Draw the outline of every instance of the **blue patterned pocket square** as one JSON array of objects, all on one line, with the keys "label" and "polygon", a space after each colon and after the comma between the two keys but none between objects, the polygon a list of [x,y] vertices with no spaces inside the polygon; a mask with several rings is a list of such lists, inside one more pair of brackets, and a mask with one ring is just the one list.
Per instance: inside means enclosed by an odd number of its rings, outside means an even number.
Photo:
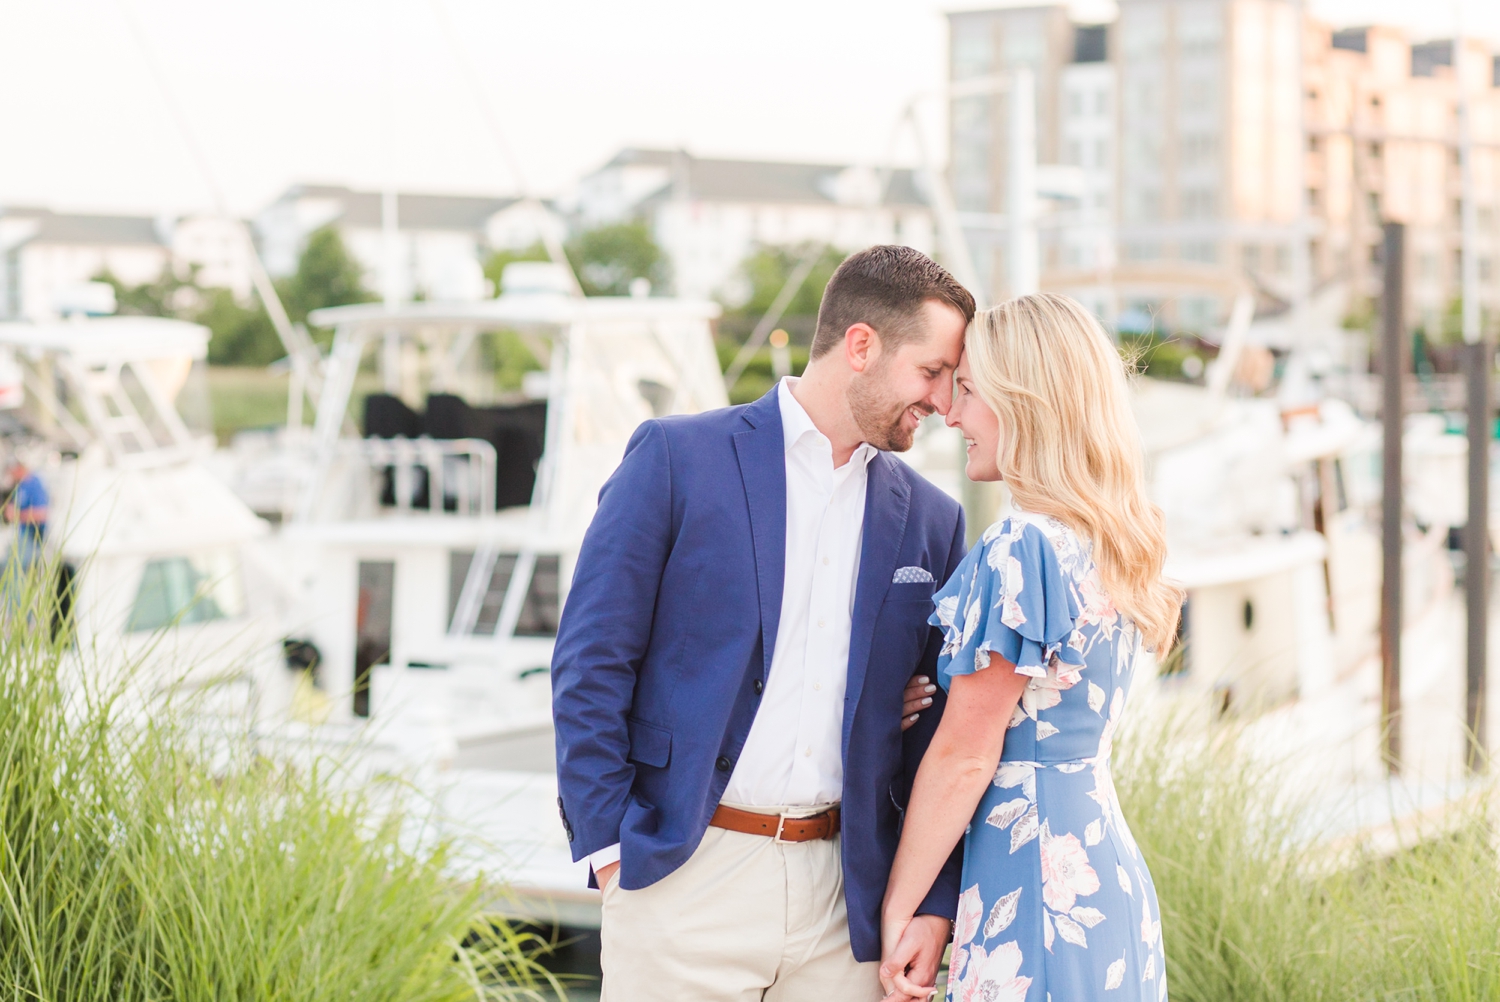
[{"label": "blue patterned pocket square", "polygon": [[917,583],[936,583],[933,575],[927,570],[919,566],[908,566],[900,568],[895,572],[892,583],[896,584]]}]

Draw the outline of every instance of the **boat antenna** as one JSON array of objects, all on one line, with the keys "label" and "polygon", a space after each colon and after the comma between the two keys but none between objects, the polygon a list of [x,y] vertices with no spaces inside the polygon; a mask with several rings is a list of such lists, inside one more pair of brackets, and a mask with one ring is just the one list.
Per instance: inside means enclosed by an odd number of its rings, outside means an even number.
[{"label": "boat antenna", "polygon": [[139,23],[125,0],[117,0],[117,5],[175,126],[213,200],[216,213],[222,218],[236,223],[248,252],[252,282],[294,367],[298,368],[313,396],[319,392],[322,380],[321,357],[305,329],[292,324],[266,269],[247,225],[230,212],[223,190],[181,107],[177,102]]},{"label": "boat antenna", "polygon": [[550,259],[566,273],[573,295],[582,297],[583,291],[575,272],[556,233],[545,223],[556,215],[535,196],[507,139],[494,107],[471,59],[458,37],[448,13],[441,0],[429,0],[429,5],[468,88],[479,107],[492,139],[506,164],[523,204],[539,214],[543,223],[538,227],[542,242]]}]

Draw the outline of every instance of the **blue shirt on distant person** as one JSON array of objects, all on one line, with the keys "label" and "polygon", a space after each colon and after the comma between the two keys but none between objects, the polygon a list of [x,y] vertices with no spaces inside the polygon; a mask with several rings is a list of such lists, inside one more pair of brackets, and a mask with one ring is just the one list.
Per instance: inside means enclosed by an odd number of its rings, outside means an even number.
[{"label": "blue shirt on distant person", "polygon": [[45,486],[36,474],[23,468],[13,471],[21,476],[4,508],[7,519],[17,523],[17,534],[15,544],[16,554],[24,565],[30,565],[40,553],[47,523],[49,496]]}]

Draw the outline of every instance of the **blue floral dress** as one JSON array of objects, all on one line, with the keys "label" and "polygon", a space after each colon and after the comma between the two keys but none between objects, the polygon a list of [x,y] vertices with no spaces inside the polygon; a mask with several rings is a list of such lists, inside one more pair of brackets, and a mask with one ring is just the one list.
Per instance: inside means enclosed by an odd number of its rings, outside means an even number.
[{"label": "blue floral dress", "polygon": [[1125,702],[1140,637],[1133,623],[1115,610],[1103,587],[1088,544],[1055,518],[1016,511],[990,527],[936,596],[932,622],[946,634],[937,672],[946,690],[954,676],[973,673],[997,653],[1030,678],[1007,729],[1001,763],[968,828],[949,979],[949,999],[961,1002],[1079,1002],[1114,999],[1159,1002],[1166,999],[1165,965],[1159,909],[1149,872],[1120,811],[1110,771],[1111,741]]}]

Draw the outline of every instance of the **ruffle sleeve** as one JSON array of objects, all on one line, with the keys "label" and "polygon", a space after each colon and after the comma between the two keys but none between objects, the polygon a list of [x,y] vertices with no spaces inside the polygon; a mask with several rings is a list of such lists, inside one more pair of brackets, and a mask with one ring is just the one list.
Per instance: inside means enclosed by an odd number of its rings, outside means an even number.
[{"label": "ruffle sleeve", "polygon": [[1014,665],[1019,674],[1043,678],[1054,656],[1064,663],[1082,667],[1085,663],[1075,625],[1080,612],[1079,602],[1063,576],[1052,543],[1036,525],[1011,516],[986,533],[983,543],[968,554],[956,572],[934,596],[936,610],[928,620],[943,631],[944,643],[938,662],[939,680],[947,690],[953,676],[970,674],[988,665],[992,652]]}]

